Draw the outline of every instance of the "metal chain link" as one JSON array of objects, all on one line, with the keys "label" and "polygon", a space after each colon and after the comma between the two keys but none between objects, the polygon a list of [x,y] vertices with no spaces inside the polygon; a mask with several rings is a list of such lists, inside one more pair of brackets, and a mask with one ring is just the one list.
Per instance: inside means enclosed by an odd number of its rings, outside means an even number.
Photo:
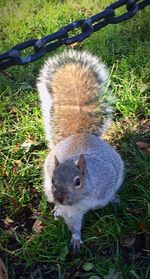
[{"label": "metal chain link", "polygon": [[[150,4],[150,0],[120,0],[115,2],[110,5],[103,11],[91,17],[86,19],[82,19],[71,23],[71,24],[65,26],[56,32],[52,34],[46,36],[40,39],[30,39],[13,47],[13,48],[6,52],[0,55],[0,70],[3,70],[13,65],[22,65],[30,63],[35,61],[42,57],[46,53],[58,48],[59,46],[72,44],[76,42],[80,42],[91,35],[92,33],[97,31],[101,29],[109,24],[116,24],[120,22],[124,21],[134,16],[137,12]],[[21,56],[21,51],[31,47],[33,47],[33,53],[26,56]],[[125,6],[127,11],[119,16],[116,16],[115,9]],[[80,29],[81,31],[79,34],[69,37],[69,32],[76,29]]]}]

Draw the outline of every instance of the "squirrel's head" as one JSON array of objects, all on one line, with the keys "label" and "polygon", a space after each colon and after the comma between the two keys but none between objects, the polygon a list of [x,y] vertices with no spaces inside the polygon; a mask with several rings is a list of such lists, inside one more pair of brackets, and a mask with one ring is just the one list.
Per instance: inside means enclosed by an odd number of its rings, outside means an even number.
[{"label": "squirrel's head", "polygon": [[82,193],[84,192],[84,188],[86,173],[86,161],[84,155],[80,155],[77,161],[75,162],[72,160],[67,160],[63,163],[59,163],[59,162],[56,156],[55,157],[55,169],[53,173],[52,180],[52,190],[55,201],[56,201],[63,205],[72,205],[78,202],[82,199]]}]

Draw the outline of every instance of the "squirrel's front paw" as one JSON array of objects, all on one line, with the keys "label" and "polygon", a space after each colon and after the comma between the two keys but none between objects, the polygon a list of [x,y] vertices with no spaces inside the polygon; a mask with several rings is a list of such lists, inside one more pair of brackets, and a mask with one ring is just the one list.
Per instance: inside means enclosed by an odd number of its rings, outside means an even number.
[{"label": "squirrel's front paw", "polygon": [[61,217],[61,213],[57,210],[55,210],[53,214],[54,215],[54,219],[57,220]]},{"label": "squirrel's front paw", "polygon": [[71,243],[71,247],[73,250],[73,252],[78,252],[80,249],[80,244],[81,244],[84,242],[80,239],[82,238],[77,238],[76,236],[72,235]]},{"label": "squirrel's front paw", "polygon": [[53,215],[55,220],[58,220],[61,215],[59,211],[60,210],[57,210],[56,206],[51,212]]}]

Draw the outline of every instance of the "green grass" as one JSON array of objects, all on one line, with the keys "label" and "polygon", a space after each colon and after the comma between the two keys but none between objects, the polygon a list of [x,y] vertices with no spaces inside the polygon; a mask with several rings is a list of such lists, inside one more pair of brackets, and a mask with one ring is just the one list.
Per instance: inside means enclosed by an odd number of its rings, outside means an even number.
[{"label": "green grass", "polygon": [[[149,37],[150,23],[149,19],[150,8],[147,7],[130,20],[116,25],[111,25],[94,34],[77,46],[81,49],[85,49],[102,58],[112,72],[111,79],[111,87],[116,99],[115,122],[106,140],[117,148],[125,161],[126,171],[124,185],[121,195],[121,204],[117,209],[110,205],[103,209],[88,213],[84,219],[83,236],[84,244],[77,255],[73,255],[69,249],[70,233],[63,221],[55,221],[50,213],[54,205],[48,205],[42,189],[42,166],[48,151],[45,140],[38,97],[35,84],[38,72],[46,57],[62,51],[68,47],[62,47],[38,61],[29,65],[12,67],[2,72],[0,78],[0,84],[1,100],[0,104],[1,118],[1,152],[0,219],[0,254],[5,262],[9,272],[10,278],[15,279],[23,278],[38,279],[54,278],[65,279],[79,278],[124,279],[148,279],[150,275],[149,258],[149,246],[148,219],[150,215],[150,205],[149,201],[150,193],[149,185],[150,177],[150,163],[148,150],[139,149],[135,143],[139,141],[150,142],[149,131],[150,123],[147,119],[150,115],[149,100],[150,77],[149,73],[150,65],[150,44]],[[102,10],[109,4],[111,0],[103,1],[92,0],[86,1],[49,1],[45,0],[7,1],[3,0],[0,4],[0,10],[1,37],[0,52],[6,51],[16,44],[30,38],[42,37],[75,20],[88,17]],[[36,219],[42,221],[43,230],[37,234],[31,229]],[[30,147],[24,146],[25,142],[31,143]],[[6,220],[7,215],[13,222]]]}]

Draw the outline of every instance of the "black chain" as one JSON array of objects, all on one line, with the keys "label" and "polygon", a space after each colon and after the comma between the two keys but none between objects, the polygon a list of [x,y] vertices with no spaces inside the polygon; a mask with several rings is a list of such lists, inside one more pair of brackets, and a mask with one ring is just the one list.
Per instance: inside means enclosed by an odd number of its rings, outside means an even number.
[{"label": "black chain", "polygon": [[[110,5],[103,11],[87,19],[83,19],[73,22],[54,33],[46,36],[40,39],[31,39],[19,44],[15,46],[10,50],[0,55],[0,69],[3,70],[13,65],[23,65],[35,61],[41,57],[46,53],[58,48],[59,46],[72,44],[76,42],[80,42],[91,35],[92,33],[97,31],[101,29],[109,24],[115,24],[128,19],[134,16],[137,12],[145,7],[150,4],[150,0],[120,0]],[[33,53],[29,55],[23,57],[19,54],[23,50],[28,48],[33,46]],[[117,9],[125,5],[127,11],[119,16],[116,16],[115,11]],[[69,37],[69,32],[79,28],[81,32],[75,36]]]}]

